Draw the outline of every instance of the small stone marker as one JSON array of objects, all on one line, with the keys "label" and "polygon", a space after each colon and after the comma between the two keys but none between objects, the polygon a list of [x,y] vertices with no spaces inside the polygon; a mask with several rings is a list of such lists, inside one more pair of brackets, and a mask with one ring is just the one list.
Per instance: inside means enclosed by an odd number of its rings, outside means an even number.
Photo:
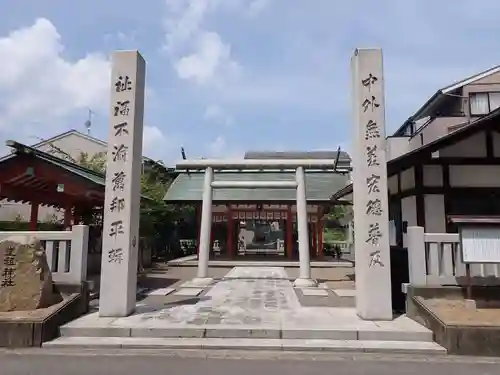
[{"label": "small stone marker", "polygon": [[62,296],[54,291],[51,272],[47,262],[45,252],[40,242],[29,237],[25,236],[14,236],[6,240],[0,242],[0,312],[35,310],[36,309],[48,307],[54,304],[62,301]]}]

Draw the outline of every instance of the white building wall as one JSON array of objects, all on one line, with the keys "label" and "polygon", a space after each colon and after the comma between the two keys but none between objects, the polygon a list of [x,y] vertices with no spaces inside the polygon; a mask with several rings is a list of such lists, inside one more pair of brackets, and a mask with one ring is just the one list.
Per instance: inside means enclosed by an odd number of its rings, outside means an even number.
[{"label": "white building wall", "polygon": [[412,150],[411,149],[409,141],[409,137],[388,137],[386,141],[386,149],[387,161],[394,159]]},{"label": "white building wall", "polygon": [[394,175],[388,178],[388,190],[390,195],[392,194],[396,194],[399,192],[398,183],[398,175]]},{"label": "white building wall", "polygon": [[424,198],[425,220],[425,233],[445,233],[446,231],[445,207],[444,202],[444,195],[431,194],[433,195],[425,195]]},{"label": "white building wall", "polygon": [[401,190],[404,191],[411,189],[415,187],[415,175],[414,168],[410,168],[401,172]]},{"label": "white building wall", "polygon": [[[407,223],[408,226],[417,226],[416,201],[416,196],[410,196],[402,199],[401,201],[402,221]],[[407,246],[407,234],[403,232],[403,246]]]},{"label": "white building wall", "polygon": [[450,169],[450,187],[500,187],[500,166],[496,165],[453,165],[449,167]]},{"label": "white building wall", "polygon": [[443,185],[443,178],[442,167],[439,165],[427,165],[423,167],[423,180],[424,186],[429,187],[442,187]]},{"label": "white building wall", "polygon": [[54,155],[59,157],[63,156],[55,150],[60,149],[69,154],[74,159],[78,160],[78,159],[82,153],[86,153],[91,157],[96,154],[101,153],[105,153],[107,150],[106,145],[97,142],[81,136],[77,133],[71,133],[66,136],[55,140],[45,144],[42,144],[36,148],[40,150]]}]

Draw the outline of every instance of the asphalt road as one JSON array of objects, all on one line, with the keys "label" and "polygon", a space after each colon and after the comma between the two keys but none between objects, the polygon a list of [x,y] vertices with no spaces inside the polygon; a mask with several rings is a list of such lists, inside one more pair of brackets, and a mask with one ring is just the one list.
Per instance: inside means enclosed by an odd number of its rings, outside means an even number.
[{"label": "asphalt road", "polygon": [[140,375],[145,374],[192,375],[196,374],[211,375],[251,375],[260,374],[313,375],[317,374],[352,375],[441,375],[448,373],[455,375],[500,375],[500,359],[452,357],[428,357],[349,354],[305,353],[281,353],[201,351],[89,351],[61,351],[39,349],[35,350],[0,351],[0,375]]}]

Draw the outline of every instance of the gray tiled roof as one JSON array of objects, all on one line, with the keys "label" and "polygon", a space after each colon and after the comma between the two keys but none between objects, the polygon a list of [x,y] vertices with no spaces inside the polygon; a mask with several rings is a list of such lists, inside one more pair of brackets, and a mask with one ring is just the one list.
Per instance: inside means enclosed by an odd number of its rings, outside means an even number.
[{"label": "gray tiled roof", "polygon": [[[214,189],[213,201],[294,201],[296,198],[295,190],[291,189]],[[348,176],[329,172],[306,172],[306,189],[307,199],[311,201],[329,201],[332,194],[345,186],[348,182]],[[201,201],[204,177],[204,173],[195,172],[191,173],[180,173],[174,181],[167,192],[164,200],[168,202],[178,202]],[[214,181],[286,181],[295,180],[295,172],[216,172],[214,175]]]}]

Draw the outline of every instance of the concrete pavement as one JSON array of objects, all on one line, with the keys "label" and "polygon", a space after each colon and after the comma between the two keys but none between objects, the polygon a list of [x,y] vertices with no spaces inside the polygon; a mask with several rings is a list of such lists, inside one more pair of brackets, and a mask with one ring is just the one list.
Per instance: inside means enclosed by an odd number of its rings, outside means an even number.
[{"label": "concrete pavement", "polygon": [[500,359],[442,356],[434,356],[430,357],[411,355],[412,356],[348,354],[338,355],[323,353],[298,353],[248,352],[161,351],[147,350],[121,352],[112,350],[106,351],[79,350],[75,351],[61,351],[41,349],[30,350],[0,351],[1,375],[26,375],[30,374],[45,375],[105,375],[167,374],[172,375],[198,374],[209,375],[252,375],[256,373],[294,375],[321,375],[334,373],[336,375],[422,375],[440,375],[451,372],[455,375],[497,375],[500,371]]},{"label": "concrete pavement", "polygon": [[[327,304],[316,306],[315,300],[327,300],[334,292],[320,288],[306,289],[294,288],[284,267],[235,267],[220,280],[206,290],[184,283],[176,293],[172,288],[164,289],[138,305],[135,314],[122,318],[101,318],[96,312],[80,318],[61,327],[61,337],[51,342],[45,343],[44,347],[74,347],[139,348],[232,349],[305,350],[385,352],[444,353],[445,349],[432,342],[432,332],[405,316],[401,316],[391,321],[364,321],[359,318],[354,308],[331,307]],[[180,292],[184,298],[173,303],[167,299],[176,297]],[[305,298],[310,298],[309,303],[304,306]],[[337,296],[335,300],[339,302],[343,299]]]}]

